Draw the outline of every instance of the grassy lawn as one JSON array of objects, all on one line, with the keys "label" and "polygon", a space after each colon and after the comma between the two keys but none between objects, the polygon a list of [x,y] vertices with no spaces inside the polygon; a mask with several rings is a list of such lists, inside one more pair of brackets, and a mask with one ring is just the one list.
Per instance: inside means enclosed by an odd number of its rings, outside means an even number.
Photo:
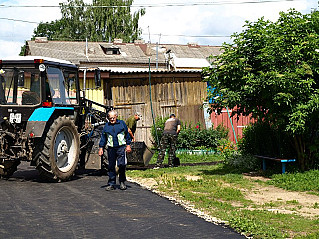
[{"label": "grassy lawn", "polygon": [[[135,180],[145,180],[151,182],[150,187],[168,196],[172,196],[177,199],[187,201],[211,217],[215,217],[225,222],[238,231],[254,238],[319,238],[319,199],[319,185],[319,171],[312,171],[305,173],[287,174],[283,175],[279,174],[272,175],[270,179],[266,179],[262,177],[254,177],[246,176],[238,170],[229,167],[222,162],[216,165],[181,166],[174,168],[166,168],[155,170],[151,169],[145,170],[128,170],[127,176]],[[182,163],[188,163],[218,161],[222,161],[221,157],[217,155],[178,155]],[[268,192],[270,196],[260,200],[255,200],[261,195],[266,196]],[[151,160],[151,164],[155,162],[155,157]],[[310,196],[312,201],[308,201]]]},{"label": "grassy lawn", "polygon": [[[176,156],[180,159],[181,163],[193,163],[212,162],[218,162],[223,160],[219,155],[215,154],[208,154],[198,155],[192,154],[194,155],[184,154],[179,154]],[[156,150],[150,162],[150,164],[155,164],[157,159],[158,153]],[[167,164],[167,154],[164,161],[164,163],[166,162]]]}]

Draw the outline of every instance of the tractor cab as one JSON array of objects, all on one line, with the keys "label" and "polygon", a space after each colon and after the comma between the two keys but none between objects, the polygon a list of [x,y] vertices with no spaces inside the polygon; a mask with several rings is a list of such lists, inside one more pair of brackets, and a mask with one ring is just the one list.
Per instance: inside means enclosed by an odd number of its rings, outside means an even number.
[{"label": "tractor cab", "polygon": [[[11,108],[21,108],[21,113],[28,118],[29,116],[27,108],[62,106],[75,105],[79,104],[79,87],[77,84],[78,80],[77,67],[70,62],[49,58],[28,56],[26,57],[19,57],[12,59],[0,60],[0,107],[8,109]],[[20,116],[14,116],[18,118],[11,119],[18,122]],[[3,117],[7,113],[1,112]]]}]

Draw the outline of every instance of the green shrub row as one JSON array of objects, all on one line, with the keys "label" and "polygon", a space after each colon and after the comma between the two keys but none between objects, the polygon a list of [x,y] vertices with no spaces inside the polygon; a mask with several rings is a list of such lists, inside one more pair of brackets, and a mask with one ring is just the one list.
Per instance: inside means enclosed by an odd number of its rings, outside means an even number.
[{"label": "green shrub row", "polygon": [[[228,139],[228,129],[222,126],[219,126],[215,129],[212,128],[208,129],[204,129],[202,125],[198,122],[196,125],[188,124],[182,122],[181,131],[178,136],[177,143],[177,148],[193,150],[198,149],[216,150],[218,146],[221,139]],[[152,141],[154,147],[158,148],[158,144],[161,138],[164,128],[165,122],[169,117],[161,118],[163,117],[159,117],[155,119],[156,131],[154,124],[151,129]]]}]

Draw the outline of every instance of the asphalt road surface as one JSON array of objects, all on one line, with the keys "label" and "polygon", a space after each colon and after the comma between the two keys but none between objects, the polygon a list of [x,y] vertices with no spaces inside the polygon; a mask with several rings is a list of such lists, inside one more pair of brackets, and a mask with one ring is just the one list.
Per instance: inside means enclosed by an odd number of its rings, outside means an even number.
[{"label": "asphalt road surface", "polygon": [[1,191],[0,202],[0,238],[184,238],[215,238],[228,239],[243,238],[245,237],[228,228],[210,223],[188,212],[181,207],[133,183],[127,183],[128,188],[125,192],[118,189],[113,191],[104,191],[108,176],[102,176],[86,171],[80,174],[71,181],[59,183],[42,182],[36,170],[25,163],[22,163],[12,177],[7,180],[1,179],[0,184]]}]

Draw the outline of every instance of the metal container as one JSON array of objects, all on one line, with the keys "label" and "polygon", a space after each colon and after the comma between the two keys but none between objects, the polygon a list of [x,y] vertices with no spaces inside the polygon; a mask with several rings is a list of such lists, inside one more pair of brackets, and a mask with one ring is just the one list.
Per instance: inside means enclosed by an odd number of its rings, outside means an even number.
[{"label": "metal container", "polygon": [[154,153],[153,151],[146,146],[145,142],[132,142],[131,144],[132,152],[128,154],[127,155],[127,162],[128,164],[139,165],[148,166],[149,163]]}]

